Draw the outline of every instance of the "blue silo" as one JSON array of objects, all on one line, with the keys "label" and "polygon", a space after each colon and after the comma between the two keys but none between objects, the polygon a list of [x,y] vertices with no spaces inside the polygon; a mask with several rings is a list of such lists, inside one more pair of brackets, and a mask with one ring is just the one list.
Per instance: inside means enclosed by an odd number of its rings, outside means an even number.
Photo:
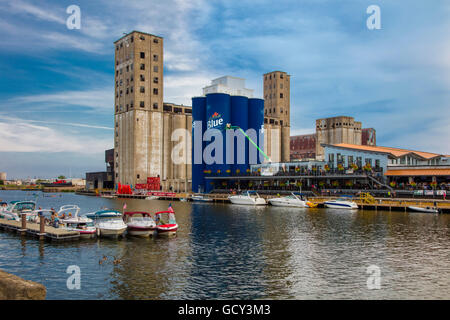
[{"label": "blue silo", "polygon": [[[249,167],[248,164],[248,147],[249,143],[244,135],[238,130],[234,130],[236,137],[234,140],[234,155],[232,169],[232,175],[237,175],[244,174]],[[249,99],[244,96],[231,96],[231,125],[240,127],[243,131],[247,131],[248,127],[249,116],[248,109],[248,104]],[[239,141],[242,141],[240,146]]]},{"label": "blue silo", "polygon": [[205,192],[205,182],[204,175],[205,165],[203,159],[203,150],[204,148],[203,135],[206,129],[206,123],[205,119],[206,113],[206,97],[193,97],[192,100],[192,119],[193,123],[192,128],[192,191],[197,193],[198,192]]},{"label": "blue silo", "polygon": [[[231,165],[226,164],[226,156],[227,145],[225,137],[225,132],[226,124],[231,122],[231,98],[229,94],[219,93],[206,94],[206,114],[205,119],[207,127],[206,131],[213,129],[219,130],[223,141],[222,152],[222,157],[214,151],[210,153],[211,152],[204,152],[204,154],[210,154],[214,157],[215,161],[213,164],[204,166],[211,170],[211,175],[219,176],[230,175],[227,171],[231,170]],[[215,138],[214,137],[209,141],[205,141],[205,150],[210,151],[211,150],[211,146],[214,145]],[[211,184],[207,182],[206,191],[210,190]],[[209,144],[210,148],[207,148]]]},{"label": "blue silo", "polygon": [[[262,132],[264,124],[264,100],[256,98],[249,98],[248,101],[248,129],[254,129],[257,137],[249,135],[259,148],[264,151],[264,141]],[[264,161],[264,157],[250,142],[249,147],[249,164],[261,163]],[[256,160],[254,156],[251,155],[257,155]]]}]

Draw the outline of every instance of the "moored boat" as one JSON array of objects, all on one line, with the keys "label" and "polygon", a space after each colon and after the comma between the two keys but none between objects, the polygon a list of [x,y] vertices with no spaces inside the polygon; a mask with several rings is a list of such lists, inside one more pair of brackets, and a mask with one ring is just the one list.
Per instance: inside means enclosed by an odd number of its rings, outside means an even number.
[{"label": "moored boat", "polygon": [[153,234],[156,227],[156,223],[148,212],[124,212],[124,220],[127,226],[127,231],[129,235],[136,236],[147,237]]},{"label": "moored boat", "polygon": [[94,220],[94,224],[97,229],[97,235],[99,236],[116,238],[123,235],[127,229],[127,226],[122,219],[122,215],[119,211],[106,209],[105,209],[94,212],[86,214],[85,217],[89,218]]},{"label": "moored boat", "polygon": [[324,203],[325,207],[329,208],[338,209],[342,209],[353,210],[358,209],[358,205],[353,201],[351,201],[352,197],[350,196],[341,196],[341,197],[335,200],[329,200],[325,202]]},{"label": "moored boat", "polygon": [[195,202],[211,202],[214,200],[211,198],[206,197],[202,195],[197,194],[199,195],[193,195],[191,196],[191,200]]},{"label": "moored boat", "polygon": [[3,205],[3,209],[0,213],[0,217],[4,219],[10,220],[14,220],[18,221],[20,220],[20,216],[22,213],[26,213],[28,215],[35,213],[36,205],[37,204],[33,201],[11,201],[6,207]]},{"label": "moored boat", "polygon": [[82,238],[95,238],[97,231],[97,229],[94,225],[93,220],[85,216],[81,217],[79,214],[80,208],[76,205],[66,205],[59,208],[58,215],[61,223],[63,224],[63,228],[70,231],[75,231],[79,232]]},{"label": "moored boat", "polygon": [[264,198],[260,197],[258,193],[255,191],[246,191],[239,195],[228,196],[228,198],[232,204],[249,205],[266,205],[266,202]]},{"label": "moored boat", "polygon": [[408,206],[408,210],[409,209],[413,211],[427,213],[438,213],[440,212],[438,208],[434,207],[422,207],[412,206]]},{"label": "moored boat", "polygon": [[[176,234],[176,233],[178,229],[178,225],[175,218],[175,213],[171,205],[169,205],[169,207],[167,211],[163,211],[157,212],[155,213],[156,225],[156,230],[158,234],[164,236],[168,236]],[[164,220],[163,216],[167,215],[168,217],[168,221]]]},{"label": "moored boat", "polygon": [[309,207],[307,203],[308,202],[304,194],[300,193],[296,193],[292,192],[291,195],[290,195],[283,197],[273,198],[268,200],[269,203],[274,206],[291,207],[296,207],[305,208]]}]

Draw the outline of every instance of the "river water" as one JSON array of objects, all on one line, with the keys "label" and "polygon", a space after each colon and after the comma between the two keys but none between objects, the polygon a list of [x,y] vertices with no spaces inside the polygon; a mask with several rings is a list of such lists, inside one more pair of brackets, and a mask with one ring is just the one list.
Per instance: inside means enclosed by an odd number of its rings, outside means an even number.
[{"label": "river water", "polygon": [[[450,299],[450,215],[377,211],[346,211],[331,209],[300,209],[183,202],[174,201],[172,205],[176,213],[179,230],[175,238],[127,238],[118,240],[98,239],[61,243],[43,242],[0,230],[0,268],[24,278],[42,283],[47,286],[47,299]],[[0,191],[0,198],[5,201],[33,199],[43,208],[57,208],[66,204],[77,204],[83,213],[94,211],[104,207],[121,210],[126,201],[128,211],[148,211],[152,213],[167,209],[169,202],[157,200],[108,199],[70,194],[58,194],[53,198],[47,194],[18,191]],[[80,267],[81,289],[68,290],[67,279],[71,276],[66,271],[71,264]],[[118,264],[113,264],[114,257],[122,261]],[[379,289],[372,289],[374,283],[379,285]],[[106,261],[99,263],[103,256],[107,257]]]}]

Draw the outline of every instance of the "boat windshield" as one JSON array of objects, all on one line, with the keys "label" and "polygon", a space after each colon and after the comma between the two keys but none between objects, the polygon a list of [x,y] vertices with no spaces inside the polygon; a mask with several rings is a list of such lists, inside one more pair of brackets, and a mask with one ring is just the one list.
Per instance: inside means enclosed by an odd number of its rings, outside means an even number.
[{"label": "boat windshield", "polygon": [[37,205],[33,202],[20,202],[13,204],[13,212],[31,211],[34,211],[36,206]]}]

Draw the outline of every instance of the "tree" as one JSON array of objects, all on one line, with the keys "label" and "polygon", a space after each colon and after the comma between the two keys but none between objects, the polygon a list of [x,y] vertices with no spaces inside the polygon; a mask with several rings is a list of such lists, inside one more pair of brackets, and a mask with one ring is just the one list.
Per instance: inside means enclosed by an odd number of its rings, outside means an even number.
[{"label": "tree", "polygon": [[57,177],[59,178],[57,179],[62,179],[63,180],[67,178],[63,175],[61,175]]}]

